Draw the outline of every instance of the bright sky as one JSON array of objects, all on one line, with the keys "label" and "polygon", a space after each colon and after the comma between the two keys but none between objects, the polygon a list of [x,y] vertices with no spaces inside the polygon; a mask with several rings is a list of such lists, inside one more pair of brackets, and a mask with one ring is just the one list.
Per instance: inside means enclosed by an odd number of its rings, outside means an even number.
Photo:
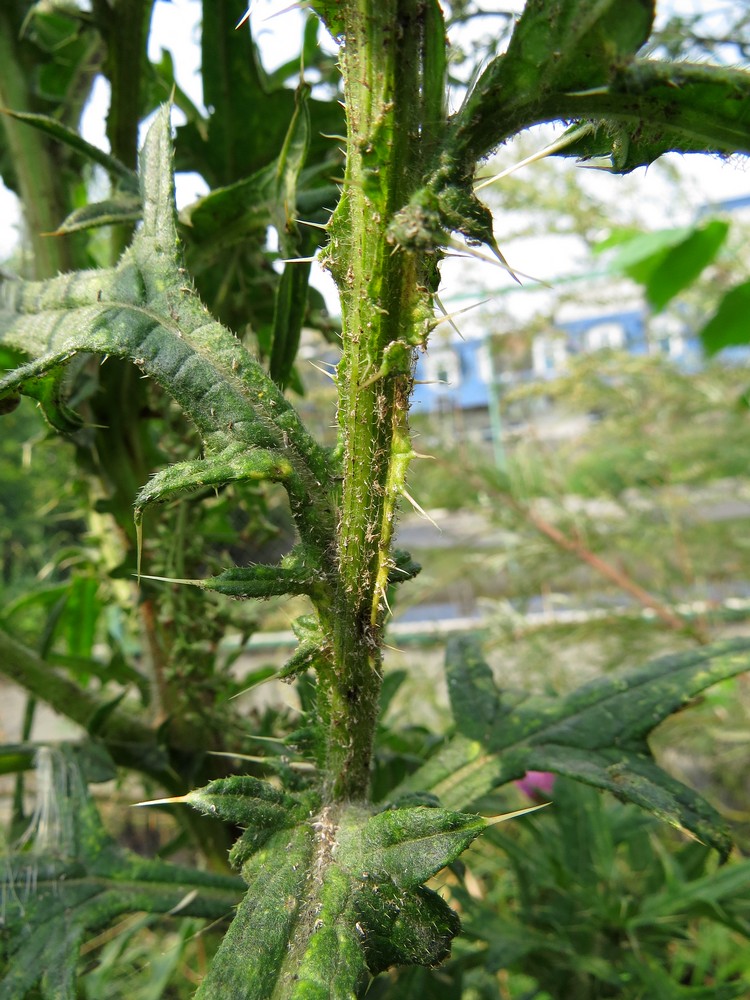
[{"label": "bright sky", "polygon": [[[684,203],[676,206],[673,199],[665,196],[665,171],[656,167],[636,170],[638,205],[653,228],[688,223],[701,205],[715,200],[750,194],[750,168],[745,157],[734,157],[728,161],[696,155],[679,158],[685,193]],[[197,104],[202,102],[200,77],[199,24],[201,5],[197,0],[159,0],[155,6],[149,55],[157,59],[163,46],[172,52],[179,84]],[[298,49],[302,34],[303,17],[299,10],[289,10],[273,16],[288,5],[278,0],[258,0],[253,5],[252,20],[254,35],[260,41],[265,67],[272,69],[287,59]],[[519,270],[544,279],[571,272],[579,263],[580,248],[574,243],[531,239],[513,244],[511,263]],[[99,81],[83,122],[84,133],[89,140],[106,148],[104,125],[108,96],[105,82]],[[17,239],[18,207],[15,197],[0,186],[0,260],[10,253]],[[625,196],[624,179],[599,171],[579,171],[581,179],[592,192],[615,202]],[[197,175],[178,178],[178,203],[186,204],[205,192],[205,185]],[[449,264],[444,266],[445,298],[450,299],[452,287],[465,289],[465,269]],[[670,0],[669,5],[684,14],[706,9],[706,0]],[[478,283],[505,284],[505,278],[494,270],[484,277],[485,265],[473,265]],[[485,0],[484,10],[522,8],[522,1],[510,4],[505,0]],[[566,161],[565,169],[578,170],[572,162]],[[666,10],[667,2],[659,5],[660,12]],[[715,4],[718,17],[722,5]],[[547,140],[539,136],[539,147]]]}]

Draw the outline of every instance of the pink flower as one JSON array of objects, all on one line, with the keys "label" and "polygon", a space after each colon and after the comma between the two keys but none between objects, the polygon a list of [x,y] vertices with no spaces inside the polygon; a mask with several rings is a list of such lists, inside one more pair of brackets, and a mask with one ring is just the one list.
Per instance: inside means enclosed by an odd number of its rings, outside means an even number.
[{"label": "pink flower", "polygon": [[536,771],[528,771],[523,778],[515,782],[516,786],[529,798],[534,801],[550,799],[556,776],[552,772]]}]

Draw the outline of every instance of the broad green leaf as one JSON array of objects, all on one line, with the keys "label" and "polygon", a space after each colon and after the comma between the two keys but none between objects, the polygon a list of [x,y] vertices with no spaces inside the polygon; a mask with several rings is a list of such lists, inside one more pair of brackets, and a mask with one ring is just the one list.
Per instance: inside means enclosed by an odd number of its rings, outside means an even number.
[{"label": "broad green leaf", "polygon": [[719,220],[712,220],[704,225],[694,228],[684,239],[660,254],[642,262],[643,271],[631,268],[629,274],[645,285],[646,296],[654,311],[660,311],[680,292],[687,288],[714,259],[725,241],[729,230],[729,223]]},{"label": "broad green leaf", "polygon": [[[517,705],[481,739],[471,739],[459,733],[441,751],[401,784],[394,794],[422,791],[433,792],[448,809],[463,809],[494,788],[522,777],[527,770],[553,771],[608,790],[624,801],[636,802],[670,824],[687,829],[726,856],[732,845],[720,816],[695,793],[662,771],[652,759],[646,737],[660,722],[710,685],[746,670],[750,664],[750,640],[737,639],[653,661],[637,671],[602,677],[560,698],[531,697]],[[471,698],[480,698],[486,673],[473,655],[478,682]],[[474,683],[468,670],[465,682],[470,688]]]},{"label": "broad green leaf", "polygon": [[384,872],[401,889],[413,889],[422,884],[456,858],[487,828],[487,822],[481,816],[457,813],[437,808],[415,807],[387,809],[366,820],[363,824],[343,825],[339,838],[339,862],[353,872],[371,871],[379,874]]},{"label": "broad green leaf", "polygon": [[165,915],[173,912],[216,920],[227,916],[242,895],[237,879],[198,871],[155,860],[146,860],[119,847],[105,832],[76,765],[64,751],[48,751],[51,770],[40,794],[47,797],[46,822],[30,832],[30,850],[6,855],[4,862],[4,901],[2,950],[6,971],[0,983],[0,995],[6,1000],[24,1000],[37,985],[43,1000],[74,1000],[76,993],[74,978],[80,944],[123,914],[140,911]]},{"label": "broad green leaf", "polygon": [[701,330],[700,335],[704,348],[710,356],[727,347],[746,345],[750,340],[750,280],[736,286],[725,294],[716,312]]},{"label": "broad green leaf", "polygon": [[689,226],[657,230],[652,232],[642,232],[636,231],[624,236],[618,234],[614,242],[610,237],[594,248],[594,252],[603,254],[611,249],[612,253],[608,255],[607,269],[615,273],[627,273],[636,280],[644,282],[657,262],[662,261],[668,252],[688,238],[694,230]]},{"label": "broad green leaf", "polygon": [[183,269],[175,227],[168,108],[163,108],[150,129],[140,161],[144,218],[142,226],[115,269],[70,274],[45,282],[5,281],[0,308],[0,340],[33,356],[30,362],[0,379],[0,395],[15,395],[19,390],[42,400],[52,421],[64,427],[72,422],[60,394],[64,364],[78,351],[125,356],[167,390],[180,404],[199,429],[205,444],[206,459],[161,473],[152,486],[145,487],[137,504],[168,498],[182,490],[257,476],[259,457],[283,479],[300,532],[320,550],[326,547],[331,518],[321,516],[310,488],[328,477],[328,462],[280,391],[232,334],[208,316]]}]

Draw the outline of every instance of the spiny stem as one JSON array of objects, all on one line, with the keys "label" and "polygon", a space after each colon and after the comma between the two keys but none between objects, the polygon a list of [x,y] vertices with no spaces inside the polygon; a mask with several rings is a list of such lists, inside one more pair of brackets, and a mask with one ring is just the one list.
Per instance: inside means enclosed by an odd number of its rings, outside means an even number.
[{"label": "spiny stem", "polygon": [[333,639],[330,672],[321,679],[326,693],[329,731],[325,796],[331,801],[366,798],[381,679],[382,626],[387,610],[385,596],[396,507],[411,456],[407,415],[412,382],[412,348],[424,342],[433,314],[430,298],[435,273],[415,254],[394,247],[386,235],[393,216],[406,202],[425,176],[431,136],[442,115],[444,32],[436,0],[390,0],[377,4],[362,0],[348,9],[343,57],[347,118],[347,165],[343,196],[331,222],[331,242],[326,256],[342,297],[343,353],[337,374],[342,471],[338,541],[338,587],[330,619],[325,625]]}]

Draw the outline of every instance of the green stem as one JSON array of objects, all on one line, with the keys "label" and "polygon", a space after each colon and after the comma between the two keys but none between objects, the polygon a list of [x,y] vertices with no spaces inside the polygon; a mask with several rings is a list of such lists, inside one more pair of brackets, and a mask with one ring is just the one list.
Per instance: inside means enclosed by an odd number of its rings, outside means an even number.
[{"label": "green stem", "polygon": [[[6,632],[0,630],[0,648],[2,652],[2,674],[19,684],[30,694],[42,700],[52,708],[85,728],[94,715],[105,706],[106,700],[86,690],[67,678]],[[119,708],[114,708],[108,716],[106,723],[106,738],[115,742],[147,745],[156,742],[152,731],[135,717]]]},{"label": "green stem", "polygon": [[340,444],[343,468],[338,545],[338,586],[329,628],[333,651],[331,673],[322,679],[328,698],[329,738],[325,795],[331,801],[366,798],[381,679],[382,628],[387,611],[386,588],[396,508],[411,455],[407,415],[412,382],[413,348],[424,342],[432,312],[430,303],[431,271],[417,255],[395,248],[386,237],[390,221],[421,183],[426,168],[432,129],[442,110],[434,95],[443,87],[444,37],[437,4],[431,0],[357,0],[347,12],[342,64],[347,110],[347,167],[343,194],[332,223],[328,262],[342,298],[343,353],[338,372]]},{"label": "green stem", "polygon": [[[69,208],[63,186],[64,180],[54,157],[51,141],[39,131],[6,114],[1,119],[16,177],[16,190],[22,202],[35,277],[40,278],[50,277],[76,266],[72,242],[68,238],[44,235],[55,230],[68,213]],[[9,11],[0,11],[0,107],[18,111],[35,111],[28,85],[29,76],[22,62],[22,44],[18,41],[16,28],[11,19]]]}]

